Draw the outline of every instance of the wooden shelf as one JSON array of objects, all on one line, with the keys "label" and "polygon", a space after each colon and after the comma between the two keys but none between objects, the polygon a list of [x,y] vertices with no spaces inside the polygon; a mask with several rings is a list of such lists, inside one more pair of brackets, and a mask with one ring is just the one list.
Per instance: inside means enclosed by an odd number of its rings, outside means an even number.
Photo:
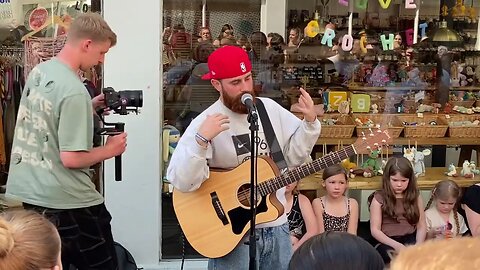
[{"label": "wooden shelf", "polygon": [[402,86],[386,86],[382,87],[362,86],[348,86],[348,90],[351,91],[413,91],[418,90],[416,91],[422,90],[431,91],[436,89],[436,87],[429,86],[423,87]]},{"label": "wooden shelf", "polygon": [[[426,168],[426,175],[418,178],[417,182],[419,189],[430,189],[434,187],[436,183],[442,180],[449,179],[455,181],[460,187],[467,187],[480,182],[480,176],[476,175],[474,178],[456,177],[445,176],[446,168]],[[381,188],[381,176],[371,177],[373,178],[356,177],[349,180],[349,189],[362,190],[375,190]],[[315,190],[322,189],[321,182],[322,182],[321,173],[316,173],[301,180],[298,185],[298,190]],[[457,168],[457,172],[460,173],[461,169]]]},{"label": "wooden shelf", "polygon": [[[398,85],[400,86],[386,86],[382,87],[362,86],[348,86],[348,90],[351,91],[418,91],[422,90],[431,91],[436,90],[436,87],[431,86],[423,87],[402,86]],[[452,91],[480,91],[480,86],[469,86],[467,87],[450,87],[451,92]]]},{"label": "wooden shelf", "polygon": [[[467,138],[453,138],[449,137],[435,138],[408,138],[400,137],[393,139],[392,145],[415,145],[415,143],[418,145],[447,145],[451,146],[460,145],[476,145],[480,144],[480,139],[475,137]],[[317,141],[316,145],[324,145],[322,144],[331,145],[338,145],[341,143],[344,145],[352,144],[356,141],[357,137],[347,138],[326,138],[320,137]]]}]

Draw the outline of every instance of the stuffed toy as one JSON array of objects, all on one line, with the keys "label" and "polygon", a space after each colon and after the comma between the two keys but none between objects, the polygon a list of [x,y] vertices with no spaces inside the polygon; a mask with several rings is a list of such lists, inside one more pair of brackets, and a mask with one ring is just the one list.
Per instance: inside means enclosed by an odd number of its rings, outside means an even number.
[{"label": "stuffed toy", "polygon": [[166,125],[163,127],[162,142],[162,150],[164,165],[164,172],[167,168],[171,157],[175,149],[180,138],[180,133],[176,127],[170,125]]}]

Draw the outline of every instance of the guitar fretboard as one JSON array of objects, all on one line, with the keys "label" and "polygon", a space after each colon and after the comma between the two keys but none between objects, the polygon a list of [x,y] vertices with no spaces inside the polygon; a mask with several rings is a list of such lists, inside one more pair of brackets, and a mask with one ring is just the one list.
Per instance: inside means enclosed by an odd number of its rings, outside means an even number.
[{"label": "guitar fretboard", "polygon": [[341,162],[343,160],[355,154],[356,153],[352,144],[338,151],[333,152],[318,159],[312,162],[302,165],[297,168],[287,172],[281,175],[263,182],[258,185],[258,191],[261,196],[265,196],[279,189],[297,181],[303,178],[319,171],[325,168]]}]

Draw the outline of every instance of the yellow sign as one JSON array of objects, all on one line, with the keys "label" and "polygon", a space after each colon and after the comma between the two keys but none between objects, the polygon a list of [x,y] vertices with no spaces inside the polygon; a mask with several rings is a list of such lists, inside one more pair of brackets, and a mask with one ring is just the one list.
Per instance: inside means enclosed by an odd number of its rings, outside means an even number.
[{"label": "yellow sign", "polygon": [[352,112],[357,113],[367,113],[370,111],[370,107],[371,101],[370,95],[366,94],[352,94],[351,97],[351,102]]},{"label": "yellow sign", "polygon": [[338,110],[338,108],[341,102],[343,101],[347,101],[347,92],[343,92],[329,91],[328,94],[328,104],[330,104],[331,108],[335,110]]}]

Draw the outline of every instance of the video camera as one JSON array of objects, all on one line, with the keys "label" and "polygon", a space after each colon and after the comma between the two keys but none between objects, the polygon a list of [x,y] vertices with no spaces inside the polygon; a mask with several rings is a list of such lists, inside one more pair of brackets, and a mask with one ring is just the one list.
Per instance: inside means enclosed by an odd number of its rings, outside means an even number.
[{"label": "video camera", "polygon": [[105,104],[106,108],[112,109],[115,113],[122,115],[126,115],[130,110],[138,114],[138,108],[143,106],[143,94],[141,90],[125,90],[116,92],[112,87],[103,88],[103,92],[105,97]]},{"label": "video camera", "polygon": [[[116,135],[124,132],[124,128],[125,124],[120,122],[114,123],[109,123],[105,122],[103,115],[105,111],[112,110],[115,114],[126,115],[130,112],[135,112],[137,115],[139,112],[138,108],[143,107],[143,92],[140,90],[130,90],[116,91],[111,87],[103,88],[105,107],[97,110],[97,114],[103,123],[104,127],[97,131],[97,134],[102,135]],[[121,172],[122,170],[121,155],[115,157],[115,181],[121,181]]]}]

